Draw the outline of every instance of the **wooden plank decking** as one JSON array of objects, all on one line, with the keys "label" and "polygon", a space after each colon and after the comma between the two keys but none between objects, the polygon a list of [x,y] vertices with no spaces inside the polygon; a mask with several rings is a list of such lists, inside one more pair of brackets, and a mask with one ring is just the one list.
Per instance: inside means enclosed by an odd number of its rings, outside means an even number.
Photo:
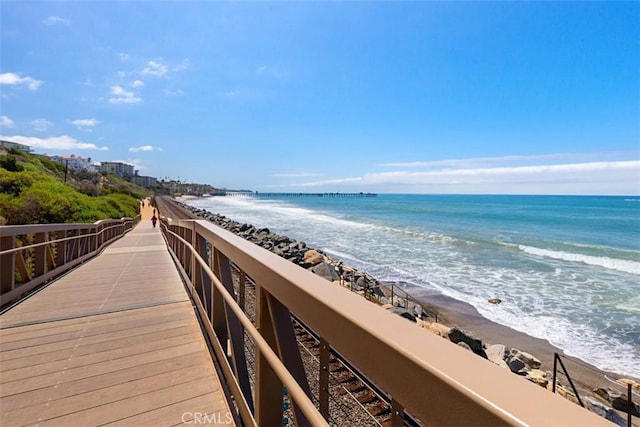
[{"label": "wooden plank decking", "polygon": [[228,405],[188,297],[158,229],[153,229],[146,219],[127,235],[113,244],[100,255],[0,316],[0,426],[39,425],[179,425],[193,423],[194,417],[229,425],[233,423]]}]

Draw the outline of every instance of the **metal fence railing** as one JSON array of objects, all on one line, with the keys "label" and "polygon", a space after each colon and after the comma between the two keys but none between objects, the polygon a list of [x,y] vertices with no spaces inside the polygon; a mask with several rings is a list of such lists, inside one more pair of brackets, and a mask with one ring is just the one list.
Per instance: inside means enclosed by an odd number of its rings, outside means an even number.
[{"label": "metal fence railing", "polygon": [[[321,362],[319,372],[305,372],[293,328],[292,315],[314,331],[325,345],[339,353],[361,373],[381,388],[392,400],[392,425],[403,425],[403,411],[408,412],[423,425],[609,425],[606,420],[495,365],[372,304],[342,286],[333,286],[326,280],[205,220],[172,220],[164,218],[162,230],[170,250],[191,293],[240,417],[245,425],[281,425],[284,414],[283,403],[291,402],[295,425],[326,425],[321,402],[327,402],[327,396],[312,398],[307,378],[314,374],[320,383],[318,390],[327,390],[328,377]],[[235,269],[255,283],[255,303],[251,304],[254,313],[247,313],[241,292],[234,290]],[[245,352],[247,339],[254,344],[255,366],[249,366]]]},{"label": "metal fence railing", "polygon": [[90,224],[47,224],[0,226],[0,308],[15,302],[28,293],[89,258],[93,257],[112,241],[122,236],[133,227],[138,220],[138,217],[115,220],[105,220]]}]

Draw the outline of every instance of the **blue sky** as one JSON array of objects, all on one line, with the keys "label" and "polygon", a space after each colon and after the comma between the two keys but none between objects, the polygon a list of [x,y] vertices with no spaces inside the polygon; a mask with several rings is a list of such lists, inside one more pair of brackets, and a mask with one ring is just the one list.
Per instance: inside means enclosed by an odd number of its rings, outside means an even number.
[{"label": "blue sky", "polygon": [[640,2],[454,2],[402,1],[270,2],[155,1],[37,2],[3,0],[0,4],[1,44],[0,78],[1,138],[32,145],[38,153],[89,156],[95,161],[121,161],[134,164],[140,174],[229,188],[263,191],[445,193],[590,194],[640,194]]}]

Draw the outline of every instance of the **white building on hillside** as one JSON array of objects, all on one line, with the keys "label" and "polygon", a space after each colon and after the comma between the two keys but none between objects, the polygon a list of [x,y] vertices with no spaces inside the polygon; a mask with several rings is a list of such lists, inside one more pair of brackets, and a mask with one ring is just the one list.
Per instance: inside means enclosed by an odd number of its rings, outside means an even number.
[{"label": "white building on hillside", "polygon": [[84,158],[80,156],[76,156],[72,154],[71,156],[62,156],[58,155],[48,156],[49,158],[53,160],[67,165],[68,168],[79,171],[85,170],[93,173],[97,172],[96,166],[92,163],[91,158]]},{"label": "white building on hillside", "polygon": [[124,178],[128,178],[134,176],[134,167],[135,166],[119,162],[101,162],[101,165],[100,169],[101,171],[114,174]]},{"label": "white building on hillside", "polygon": [[1,146],[7,150],[12,148],[20,150],[26,152],[32,152],[32,148],[29,146],[22,144],[10,141],[2,140],[0,140],[0,146]]},{"label": "white building on hillside", "polygon": [[147,188],[152,188],[157,186],[157,180],[155,177],[145,176],[135,175],[130,178],[131,182],[137,185]]}]

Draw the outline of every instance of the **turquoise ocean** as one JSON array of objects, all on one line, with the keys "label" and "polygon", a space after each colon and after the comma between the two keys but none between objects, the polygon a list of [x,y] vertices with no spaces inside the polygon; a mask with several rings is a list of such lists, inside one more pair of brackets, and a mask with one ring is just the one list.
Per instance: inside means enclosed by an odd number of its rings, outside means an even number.
[{"label": "turquoise ocean", "polygon": [[[188,204],[300,240],[382,281],[408,283],[434,293],[440,293],[471,304],[486,318],[538,338],[546,339],[569,355],[577,357],[602,369],[640,378],[640,197],[469,195],[417,195],[381,194],[376,197],[304,197],[273,199],[245,197],[213,197],[191,200]],[[498,297],[503,303],[494,306],[486,301]]]}]

